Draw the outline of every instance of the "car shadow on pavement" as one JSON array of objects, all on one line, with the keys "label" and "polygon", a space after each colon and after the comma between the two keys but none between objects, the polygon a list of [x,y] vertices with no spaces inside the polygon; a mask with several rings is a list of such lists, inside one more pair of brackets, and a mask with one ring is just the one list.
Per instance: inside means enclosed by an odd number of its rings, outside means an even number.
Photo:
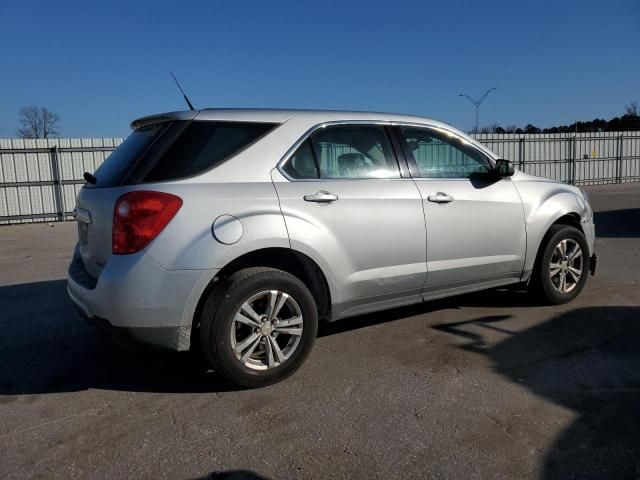
[{"label": "car shadow on pavement", "polygon": [[542,479],[579,478],[583,479],[640,478],[640,347],[640,307],[622,307],[604,306],[580,308],[558,315],[550,320],[523,331],[514,333],[496,344],[487,344],[482,332],[494,331],[509,315],[480,318],[468,321],[436,325],[433,329],[457,336],[465,341],[459,348],[488,357],[491,361],[496,372],[546,400],[573,410],[577,416],[573,423],[560,434],[546,453],[544,464],[539,471]]},{"label": "car shadow on pavement", "polygon": [[596,236],[604,238],[633,238],[640,237],[640,208],[625,209],[595,212],[594,215],[594,221],[596,228]]},{"label": "car shadow on pavement", "polygon": [[[147,348],[129,349],[117,345],[80,317],[67,296],[65,279],[0,287],[0,304],[2,308],[0,319],[0,404],[14,400],[16,395],[53,393],[85,390],[91,388],[127,391],[175,393],[219,392],[238,390],[236,386],[228,382],[207,368],[204,361],[190,352],[179,353]],[[321,323],[319,337],[327,336],[448,308],[477,305],[505,307],[531,305],[531,297],[521,292],[510,290],[473,294],[370,314],[330,323]]]},{"label": "car shadow on pavement", "polygon": [[0,287],[0,303],[2,310],[0,318],[0,404],[10,401],[12,395],[51,393],[83,390],[93,388],[131,391],[174,392],[218,392],[238,389],[203,366],[203,362],[188,352],[179,353],[145,349],[135,350],[123,348],[115,344],[82,319],[67,296],[65,279]]}]

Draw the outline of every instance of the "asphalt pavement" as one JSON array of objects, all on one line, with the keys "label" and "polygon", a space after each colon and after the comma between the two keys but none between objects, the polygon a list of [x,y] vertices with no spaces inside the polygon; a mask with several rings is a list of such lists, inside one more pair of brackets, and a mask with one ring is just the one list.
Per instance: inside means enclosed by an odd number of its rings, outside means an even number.
[{"label": "asphalt pavement", "polygon": [[189,354],[126,350],[114,345],[78,317],[67,297],[64,278],[76,235],[74,223],[0,226],[0,478],[172,478],[256,479],[335,478],[640,478],[640,183],[587,188],[596,213],[598,269],[577,301],[561,306],[538,306],[524,291],[496,290],[358,317],[322,326],[313,352],[299,372],[285,382],[260,390],[236,390],[213,373],[203,371]]}]

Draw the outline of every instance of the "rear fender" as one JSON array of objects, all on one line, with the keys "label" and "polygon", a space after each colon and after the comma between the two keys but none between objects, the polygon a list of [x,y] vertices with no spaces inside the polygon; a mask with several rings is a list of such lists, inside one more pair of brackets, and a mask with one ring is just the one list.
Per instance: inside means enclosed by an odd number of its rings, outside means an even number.
[{"label": "rear fender", "polygon": [[[219,269],[237,257],[257,249],[276,247],[289,248],[290,246],[286,228],[273,185],[269,183],[256,182],[244,184],[202,184],[174,185],[162,184],[146,187],[155,190],[166,191],[180,196],[183,200],[183,206],[169,224],[147,248],[147,252],[161,265],[168,270],[199,269]],[[214,235],[213,223],[222,216],[229,216],[238,228],[239,236],[224,243]]]}]

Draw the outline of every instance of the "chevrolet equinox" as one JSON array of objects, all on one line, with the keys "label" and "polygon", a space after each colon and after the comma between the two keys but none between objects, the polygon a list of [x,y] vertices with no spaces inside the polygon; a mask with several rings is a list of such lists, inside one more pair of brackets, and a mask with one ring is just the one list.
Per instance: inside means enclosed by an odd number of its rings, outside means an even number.
[{"label": "chevrolet equinox", "polygon": [[325,111],[210,109],[148,116],[132,122],[132,133],[93,174],[87,172],[76,202],[78,241],[68,275],[68,292],[81,314],[116,334],[173,350],[200,349],[214,370],[237,384],[251,388],[280,381],[298,369],[313,346],[319,321],[333,321],[356,315],[509,284],[524,284],[549,303],[560,304],[576,298],[595,269],[593,212],[582,190],[556,181],[524,174],[471,138],[448,125],[422,117],[376,113]]}]

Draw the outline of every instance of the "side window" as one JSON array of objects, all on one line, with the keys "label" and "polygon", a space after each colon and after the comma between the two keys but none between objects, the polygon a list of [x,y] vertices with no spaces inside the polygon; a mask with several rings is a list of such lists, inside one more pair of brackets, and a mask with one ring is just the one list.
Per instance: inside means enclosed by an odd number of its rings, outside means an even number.
[{"label": "side window", "polygon": [[291,178],[298,179],[315,179],[319,178],[314,156],[309,138],[308,138],[298,149],[296,152],[283,167],[283,169]]},{"label": "side window", "polygon": [[473,147],[467,146],[455,139],[434,130],[409,127],[400,127],[401,135],[405,140],[407,149],[416,163],[421,176],[425,178],[468,178],[475,173],[485,173],[491,169],[491,165],[487,158]]},{"label": "side window", "polygon": [[282,168],[292,179],[314,179],[318,178],[331,179],[384,178],[400,178],[400,173],[398,164],[383,126],[371,125],[338,125],[319,129],[308,138]]},{"label": "side window", "polygon": [[320,172],[320,178],[352,179],[357,178],[400,178],[400,171],[384,127],[376,125],[338,125],[319,129],[311,135],[311,142]]}]

